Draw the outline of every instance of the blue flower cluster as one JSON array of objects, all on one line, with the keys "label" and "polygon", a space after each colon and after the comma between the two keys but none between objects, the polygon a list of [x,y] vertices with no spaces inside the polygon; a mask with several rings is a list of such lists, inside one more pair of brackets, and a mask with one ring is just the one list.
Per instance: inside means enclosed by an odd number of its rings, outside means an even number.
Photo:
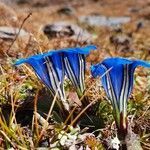
[{"label": "blue flower cluster", "polygon": [[69,105],[65,95],[64,88],[64,79],[65,75],[69,78],[75,88],[76,88],[78,95],[82,95],[85,89],[84,81],[85,75],[85,56],[90,53],[91,50],[95,50],[97,46],[91,45],[84,47],[69,48],[58,50],[52,50],[46,53],[42,54],[35,55],[25,59],[21,59],[16,62],[15,65],[19,65],[23,63],[26,63],[30,65],[34,70],[36,74],[42,82],[46,85],[53,95],[55,95],[58,91],[58,95],[64,106],[66,110],[69,110]]},{"label": "blue flower cluster", "polygon": [[[84,93],[85,87],[84,81],[86,64],[85,60],[85,56],[90,53],[91,50],[95,50],[97,46],[91,45],[84,47],[69,48],[58,50],[54,50],[43,54],[35,55],[25,59],[21,59],[16,62],[15,65],[19,65],[23,63],[27,63],[32,67],[39,78],[50,90],[54,95],[58,92],[58,95],[62,102],[66,110],[69,110],[69,104],[65,96],[64,87],[64,77],[67,76],[70,80],[76,89],[79,96],[80,96]],[[133,87],[134,75],[135,68],[138,66],[141,66],[150,68],[150,64],[144,61],[140,60],[134,60],[118,57],[108,58],[97,64],[91,66],[91,73],[94,78],[100,76],[102,81],[102,84],[107,95],[111,103],[113,108],[114,116],[116,123],[118,129],[122,129],[126,135],[127,125],[127,101],[131,92]]]}]

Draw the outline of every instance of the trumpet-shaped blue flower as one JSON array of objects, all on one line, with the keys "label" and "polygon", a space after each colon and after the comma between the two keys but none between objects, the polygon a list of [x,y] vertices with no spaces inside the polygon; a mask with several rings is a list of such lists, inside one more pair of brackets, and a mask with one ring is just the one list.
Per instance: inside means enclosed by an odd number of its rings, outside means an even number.
[{"label": "trumpet-shaped blue flower", "polygon": [[58,90],[58,96],[61,100],[64,106],[67,110],[69,110],[69,106],[65,96],[63,83],[64,81],[64,68],[62,60],[61,53],[58,51],[53,51],[48,53],[43,54],[35,55],[25,59],[21,59],[15,63],[15,65],[19,65],[23,63],[26,63],[30,65],[34,70],[36,74],[42,82],[46,85],[53,95],[55,95]]},{"label": "trumpet-shaped blue flower", "polygon": [[16,62],[15,65],[19,65],[23,63],[26,63],[30,65],[34,70],[36,74],[43,83],[49,88],[51,92],[52,92],[54,96],[58,90],[58,95],[66,109],[69,110],[69,105],[65,95],[63,81],[64,83],[64,77],[66,73],[67,75],[74,85],[83,91],[84,87],[84,80],[85,66],[84,55],[89,53],[91,49],[96,49],[94,48],[96,47],[91,45],[86,47],[80,48],[81,47],[73,48],[69,48],[58,50],[49,51],[49,52],[43,54],[35,55],[25,59],[21,59]]},{"label": "trumpet-shaped blue flower", "polygon": [[144,61],[140,60],[133,60],[122,58],[117,57],[113,58],[109,58],[104,60],[100,63],[92,66],[91,68],[91,72],[93,76],[93,77],[102,76],[102,84],[105,90],[107,95],[110,100],[113,107],[114,115],[117,127],[118,127],[118,130],[124,129],[125,132],[127,132],[127,123],[126,119],[127,113],[127,101],[131,92],[133,87],[134,75],[135,68],[138,66],[149,67],[150,69],[150,64]]},{"label": "trumpet-shaped blue flower", "polygon": [[89,46],[83,47],[79,47],[72,49],[68,49],[68,51],[64,52],[63,58],[65,69],[65,73],[66,71],[67,76],[71,81],[73,85],[76,89],[77,93],[79,97],[82,96],[85,89],[85,85],[84,83],[86,63],[85,62],[85,55],[89,54],[91,50],[95,50],[96,48],[95,46],[91,45]]}]

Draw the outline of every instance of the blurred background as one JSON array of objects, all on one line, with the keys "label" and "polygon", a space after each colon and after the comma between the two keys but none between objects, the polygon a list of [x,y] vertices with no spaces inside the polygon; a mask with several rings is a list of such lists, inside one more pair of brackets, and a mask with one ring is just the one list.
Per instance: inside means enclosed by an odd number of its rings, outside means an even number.
[{"label": "blurred background", "polygon": [[[89,75],[89,69],[91,64],[97,63],[107,57],[118,56],[140,59],[150,61],[150,0],[69,0],[0,0],[0,80],[0,87],[1,91],[0,96],[0,109],[3,104],[9,104],[6,108],[4,105],[4,114],[9,121],[12,105],[12,98],[14,95],[14,102],[17,108],[16,115],[19,123],[28,124],[27,120],[32,122],[34,99],[36,99],[36,94],[39,90],[38,107],[41,112],[48,112],[51,101],[50,95],[40,83],[31,70],[27,68],[25,68],[20,71],[13,67],[11,64],[19,58],[25,58],[32,55],[53,49],[57,49],[69,47],[82,46],[89,44],[95,44],[99,50],[91,52],[87,59],[87,71],[86,75]],[[128,113],[134,116],[134,132],[138,134],[144,142],[145,147],[149,147],[149,141],[150,122],[148,108],[149,110],[150,88],[150,78],[147,78],[150,72],[141,70],[138,67],[137,71],[140,76],[135,75],[135,82],[134,93],[131,97],[132,101],[129,102]],[[104,93],[99,92],[99,88],[96,83],[91,80],[91,84],[87,83],[87,87],[95,84],[94,88],[87,95],[91,101],[98,99],[103,100],[99,107],[97,113],[104,122],[99,122],[94,113],[94,125],[98,129],[106,125],[110,125],[113,121],[110,107],[100,107],[108,105],[103,97]],[[77,95],[73,95],[71,91],[70,97],[75,101],[77,99]],[[110,129],[106,133],[106,139],[109,135]],[[20,134],[16,134],[15,137],[20,137]],[[0,137],[0,145],[3,138]],[[28,141],[28,136],[24,141]],[[57,114],[53,117],[57,118]],[[30,119],[26,118],[24,117],[30,117]]]},{"label": "blurred background", "polygon": [[[134,57],[144,59],[148,59],[150,50],[150,0],[128,0],[124,1],[118,0],[48,0],[0,0],[0,34],[1,46],[0,55],[3,56],[3,53],[6,53],[12,57],[20,57],[27,56],[34,53],[38,53],[42,51],[46,51],[49,49],[54,49],[66,47],[70,47],[78,45],[83,45],[87,44],[92,43],[96,44],[99,48],[99,52],[93,52],[89,59],[94,62],[94,61],[98,61],[105,57],[110,56],[117,56],[115,55],[130,57]],[[13,45],[10,41],[14,39],[20,28],[21,30],[17,36],[16,41]]]}]

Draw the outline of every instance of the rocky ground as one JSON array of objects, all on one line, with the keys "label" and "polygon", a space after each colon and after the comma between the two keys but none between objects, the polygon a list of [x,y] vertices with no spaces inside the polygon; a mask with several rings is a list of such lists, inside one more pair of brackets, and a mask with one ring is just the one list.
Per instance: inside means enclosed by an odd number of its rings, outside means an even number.
[{"label": "rocky ground", "polygon": [[[96,59],[100,60],[103,55],[110,55],[108,51],[110,50],[112,55],[124,55],[131,56],[130,53],[134,58],[134,55],[139,58],[142,51],[146,51],[147,54],[149,50],[149,25],[150,5],[148,0],[143,1],[137,0],[127,1],[111,0],[113,1],[90,0],[86,0],[82,1],[74,0],[70,2],[68,1],[56,0],[58,1],[48,0],[41,1],[35,0],[31,1],[25,0],[14,0],[13,2],[10,0],[4,1],[4,3],[1,3],[0,8],[1,13],[0,26],[6,26],[20,28],[20,27],[27,32],[30,36],[22,40],[26,41],[23,43],[27,43],[31,40],[31,36],[35,39],[32,41],[39,43],[35,46],[40,46],[40,50],[44,51],[48,49],[71,46],[70,44],[75,44],[78,39],[78,44],[82,44],[89,42],[98,44],[101,52],[100,56],[97,55],[97,58],[92,58],[93,60]],[[23,51],[23,49],[18,47],[18,52]],[[112,17],[120,17],[119,20]],[[30,13],[30,17],[26,18]],[[145,58],[149,56],[141,56]],[[21,27],[22,23],[24,25]],[[43,46],[43,41],[45,43]],[[31,52],[35,50],[30,50]],[[61,38],[61,41],[58,40]],[[25,45],[26,49],[27,44]]]},{"label": "rocky ground", "polygon": [[[4,98],[11,87],[10,81],[14,80],[15,84],[19,82],[23,83],[23,81],[27,79],[22,78],[11,69],[10,62],[12,62],[19,58],[23,58],[35,54],[47,51],[51,49],[56,49],[68,47],[81,46],[89,44],[94,44],[98,46],[98,51],[95,51],[90,54],[86,60],[90,62],[87,66],[91,63],[96,63],[107,57],[114,56],[130,57],[150,61],[150,0],[127,0],[123,1],[119,0],[71,0],[0,0],[0,72],[1,82],[0,86],[2,95],[0,104],[2,104],[3,100],[9,99],[11,96]],[[149,73],[141,72],[137,68],[137,72],[144,78],[137,78],[137,82],[135,88],[134,87],[135,94],[131,96],[132,101],[129,104],[129,113],[131,116],[135,115],[135,119],[133,125],[134,132],[138,134],[141,139],[141,141],[143,148],[148,150],[150,148],[148,134],[150,130],[149,125],[150,125],[149,110],[149,98],[150,81],[145,76]],[[110,128],[111,116],[109,112],[101,114],[101,116],[106,122],[103,123],[107,125],[103,132],[103,136],[106,140],[110,133]],[[35,78],[31,77],[31,81],[25,83],[28,88],[33,87],[27,92],[33,100],[35,97],[35,89],[38,89],[39,84],[37,80],[33,81]],[[102,150],[101,142],[97,141],[93,134],[89,139],[87,138],[84,144],[91,145],[97,144]],[[102,99],[101,95],[97,94],[98,90],[94,89],[88,93],[91,100]],[[28,128],[20,129],[23,132],[27,131],[27,135],[25,139],[32,136]],[[33,140],[32,143],[29,139],[30,146],[34,148],[33,143],[39,142]],[[138,147],[132,147],[131,142],[128,149],[132,150]],[[51,136],[50,128],[46,134],[47,137]],[[5,143],[0,136],[0,145]],[[106,141],[102,141],[106,147],[109,147]],[[43,143],[38,144],[42,147],[47,147]],[[6,138],[13,145],[15,137],[12,141]],[[71,132],[78,132],[78,127],[75,131],[71,131],[74,129],[70,129]],[[32,82],[37,84],[33,86],[29,86]],[[3,88],[6,81],[8,85],[4,88]],[[45,96],[43,92],[39,97]],[[4,80],[6,76],[8,80]],[[4,136],[3,132],[0,132]]]}]

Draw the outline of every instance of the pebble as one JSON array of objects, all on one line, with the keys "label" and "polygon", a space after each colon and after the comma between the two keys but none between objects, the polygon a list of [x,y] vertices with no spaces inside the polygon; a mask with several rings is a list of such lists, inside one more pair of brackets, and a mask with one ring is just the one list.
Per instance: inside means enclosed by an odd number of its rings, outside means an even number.
[{"label": "pebble", "polygon": [[67,22],[56,22],[54,23],[45,25],[43,29],[44,34],[50,39],[60,37],[67,37],[78,40],[83,41],[90,42],[92,39],[92,35],[87,31],[84,29],[74,24]]},{"label": "pebble", "polygon": [[70,16],[75,14],[75,9],[73,7],[69,6],[65,6],[61,8],[56,11],[58,12],[56,13],[65,15]]},{"label": "pebble", "polygon": [[130,22],[131,18],[129,17],[121,16],[123,17],[109,17],[98,15],[90,15],[88,16],[83,16],[79,17],[79,21],[82,23],[84,23],[90,26],[95,26],[99,27],[100,26],[112,27],[121,26],[119,25],[124,24]]},{"label": "pebble", "polygon": [[18,31],[19,33],[19,34],[18,37],[29,36],[29,32],[28,34],[25,30],[21,29],[20,32],[19,32],[19,28],[10,27],[6,26],[0,26],[0,39],[7,40],[14,40],[14,39],[18,33]]}]

